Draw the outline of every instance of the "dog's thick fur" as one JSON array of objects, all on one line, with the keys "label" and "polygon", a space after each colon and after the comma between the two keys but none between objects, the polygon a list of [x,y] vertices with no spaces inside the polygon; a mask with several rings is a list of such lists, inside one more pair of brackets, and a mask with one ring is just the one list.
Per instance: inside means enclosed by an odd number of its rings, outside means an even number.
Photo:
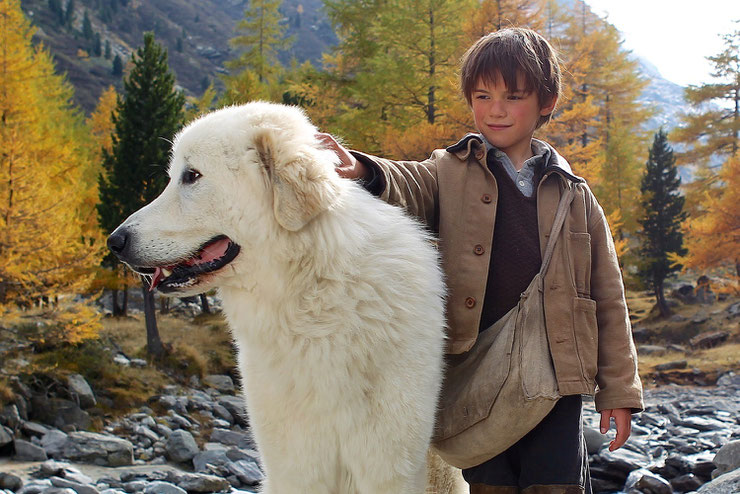
[{"label": "dog's thick fur", "polygon": [[[240,249],[234,260],[219,269],[170,286],[162,280],[163,289],[181,297],[217,287],[236,343],[249,418],[267,476],[262,491],[269,494],[393,494],[426,492],[426,457],[432,430],[443,365],[443,283],[437,257],[426,233],[400,210],[377,200],[350,180],[338,178],[334,170],[336,156],[317,142],[316,130],[298,108],[264,103],[252,103],[215,112],[195,121],[176,137],[170,168],[170,183],[158,199],[134,214],[114,232],[119,257],[138,271],[182,265],[212,239],[226,236]],[[462,492],[458,472],[449,480],[436,466],[430,476],[447,485],[438,492]]]}]

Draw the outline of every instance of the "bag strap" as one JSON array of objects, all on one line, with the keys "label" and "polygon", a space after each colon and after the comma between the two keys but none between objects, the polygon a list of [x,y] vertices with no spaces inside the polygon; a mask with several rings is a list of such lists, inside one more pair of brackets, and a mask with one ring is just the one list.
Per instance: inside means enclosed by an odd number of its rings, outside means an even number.
[{"label": "bag strap", "polygon": [[571,184],[561,197],[550,234],[542,262],[540,271],[541,279],[543,279],[551,260],[556,242],[561,230],[570,205],[574,197],[574,188]]}]

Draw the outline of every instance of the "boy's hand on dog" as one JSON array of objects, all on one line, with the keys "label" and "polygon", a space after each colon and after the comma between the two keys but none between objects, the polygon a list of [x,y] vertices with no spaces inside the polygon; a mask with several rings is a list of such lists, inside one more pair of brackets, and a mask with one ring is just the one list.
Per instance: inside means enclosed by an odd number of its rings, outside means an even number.
[{"label": "boy's hand on dog", "polygon": [[614,451],[621,447],[627,440],[631,433],[631,409],[627,408],[621,408],[617,409],[606,409],[601,411],[600,432],[605,435],[610,427],[610,419],[614,418],[616,433],[616,437],[610,442],[609,451]]},{"label": "boy's hand on dog", "polygon": [[332,136],[326,133],[319,133],[315,135],[321,143],[334,152],[340,158],[340,164],[335,168],[338,175],[344,178],[348,178],[353,179],[362,178],[367,174],[364,165],[360,162],[344,147]]}]

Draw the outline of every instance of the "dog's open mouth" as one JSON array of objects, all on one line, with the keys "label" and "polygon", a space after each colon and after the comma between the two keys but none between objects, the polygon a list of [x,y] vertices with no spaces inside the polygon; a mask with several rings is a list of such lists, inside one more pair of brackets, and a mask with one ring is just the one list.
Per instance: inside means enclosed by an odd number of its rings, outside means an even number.
[{"label": "dog's open mouth", "polygon": [[223,234],[210,240],[189,258],[176,264],[152,268],[136,268],[136,270],[150,278],[150,290],[158,289],[162,293],[173,292],[193,287],[198,284],[200,276],[219,270],[235,259],[240,250],[239,246]]}]

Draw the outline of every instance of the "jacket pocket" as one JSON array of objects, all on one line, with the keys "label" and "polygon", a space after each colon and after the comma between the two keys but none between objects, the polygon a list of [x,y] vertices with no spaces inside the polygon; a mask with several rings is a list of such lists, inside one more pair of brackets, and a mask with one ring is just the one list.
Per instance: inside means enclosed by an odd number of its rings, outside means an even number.
[{"label": "jacket pocket", "polygon": [[573,300],[573,318],[574,330],[576,341],[576,346],[583,376],[590,383],[594,383],[597,371],[598,349],[598,327],[596,315],[596,302],[591,299],[576,297]]},{"label": "jacket pocket", "polygon": [[575,287],[579,296],[584,297],[588,297],[590,293],[591,259],[591,237],[589,233],[585,232],[569,232],[569,251],[571,258]]}]

